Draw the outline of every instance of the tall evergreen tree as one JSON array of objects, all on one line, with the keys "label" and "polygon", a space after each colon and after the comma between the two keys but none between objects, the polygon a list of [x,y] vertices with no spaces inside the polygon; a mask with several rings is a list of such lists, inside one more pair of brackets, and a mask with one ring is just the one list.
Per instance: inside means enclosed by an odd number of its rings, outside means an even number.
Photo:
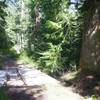
[{"label": "tall evergreen tree", "polygon": [[83,3],[81,10],[84,15],[83,16],[84,20],[83,18],[84,25],[82,26],[85,28],[83,28],[82,49],[81,53],[80,66],[84,71],[84,69],[89,70],[95,72],[95,71],[100,72],[100,49],[99,51],[100,47],[100,1],[98,0],[92,0],[92,2],[89,0],[85,0]]},{"label": "tall evergreen tree", "polygon": [[7,35],[5,31],[5,24],[6,26],[5,16],[7,15],[5,11],[6,6],[5,1],[0,1],[0,49],[1,49],[9,47],[8,44],[8,40]]},{"label": "tall evergreen tree", "polygon": [[[66,70],[70,68],[73,69],[77,65],[79,58],[79,54],[80,50],[77,50],[81,47],[77,45],[81,44],[80,43],[80,37],[79,33],[77,29],[78,28],[77,23],[77,19],[76,12],[73,13],[68,10],[68,1],[62,0],[42,0],[35,0],[34,13],[37,16],[34,16],[35,21],[34,30],[38,30],[33,33],[32,42],[33,40],[32,46],[33,44],[33,49],[32,47],[33,53],[33,58],[34,58],[39,62],[41,66],[45,66],[40,68],[50,73],[53,73],[62,71]],[[37,22],[38,19],[39,24]],[[39,25],[39,27],[37,26]],[[33,12],[33,9],[32,10]]]}]

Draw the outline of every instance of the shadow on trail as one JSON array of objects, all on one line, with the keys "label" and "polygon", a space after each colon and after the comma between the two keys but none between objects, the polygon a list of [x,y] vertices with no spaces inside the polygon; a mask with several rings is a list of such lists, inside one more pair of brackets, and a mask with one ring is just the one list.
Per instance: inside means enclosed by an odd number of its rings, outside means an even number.
[{"label": "shadow on trail", "polygon": [[5,70],[7,67],[7,72],[10,76],[10,78],[7,82],[7,91],[6,91],[8,95],[11,99],[9,100],[84,100],[83,97],[82,97],[76,93],[72,93],[74,92],[70,89],[72,88],[69,89],[62,86],[59,81],[44,73],[39,70],[36,69],[31,67],[30,69],[30,65],[24,64],[21,62],[17,62],[17,60],[13,60],[9,58],[6,58],[4,64],[5,62]]},{"label": "shadow on trail", "polygon": [[11,86],[13,87],[8,87],[8,89],[7,93],[12,99],[13,100],[44,100],[44,93],[43,95],[44,91],[44,88],[41,86],[36,85],[34,86],[13,86],[15,87]]},{"label": "shadow on trail", "polygon": [[[13,60],[10,58],[4,58],[3,60],[4,62],[4,66],[6,67],[2,68],[5,70],[6,69],[10,76],[10,78],[7,83],[6,91],[7,95],[12,99],[10,100],[45,100],[46,96],[45,98],[45,90],[46,90],[44,86],[42,84],[38,85],[34,85],[37,84],[35,80],[34,82],[35,78],[42,76],[40,71],[35,70],[34,68],[29,68],[28,70],[27,66],[29,65],[24,64],[21,62],[17,62],[17,60]],[[23,75],[21,76],[19,76],[17,68],[18,69],[19,69],[21,74]],[[26,81],[27,80],[26,85],[24,82],[25,80]],[[27,79],[30,79],[32,81],[28,81]],[[26,78],[26,79],[26,80],[24,79]],[[30,84],[31,82],[31,86]],[[33,77],[34,76],[36,77]]]},{"label": "shadow on trail", "polygon": [[[67,74],[65,79],[63,79],[64,84],[62,84],[66,87],[72,86],[73,87],[73,91],[76,93],[78,93],[83,96],[85,97],[86,96],[90,96],[91,98],[92,95],[96,95],[97,97],[100,96],[100,74],[96,74],[89,72],[91,73],[87,72],[89,73],[84,72],[86,73],[83,72],[83,73],[79,71],[80,72],[75,73],[77,74],[71,73],[69,73],[68,76]],[[70,76],[71,77],[72,75],[72,78],[70,78],[69,79],[69,74]],[[74,75],[74,78],[73,76]]]}]

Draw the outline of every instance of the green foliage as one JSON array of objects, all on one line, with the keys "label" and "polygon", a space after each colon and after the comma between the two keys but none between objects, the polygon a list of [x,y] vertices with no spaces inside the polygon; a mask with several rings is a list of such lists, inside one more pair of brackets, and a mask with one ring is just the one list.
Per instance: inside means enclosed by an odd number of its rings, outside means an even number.
[{"label": "green foliage", "polygon": [[48,29],[54,30],[53,31],[58,29],[62,27],[59,25],[59,24],[49,20],[47,20],[45,24],[45,28]]},{"label": "green foliage", "polygon": [[61,74],[60,73],[60,72],[65,71],[69,69],[73,69],[77,68],[74,66],[78,66],[80,53],[81,41],[81,35],[79,29],[78,31],[79,26],[77,22],[77,13],[71,13],[66,9],[68,8],[67,5],[68,2],[67,2],[63,0],[59,1],[60,0],[54,0],[52,1],[48,0],[44,0],[40,1],[40,0],[37,3],[40,8],[41,18],[41,26],[38,32],[39,33],[35,33],[32,40],[30,41],[34,40],[33,41],[31,45],[31,49],[32,51],[30,55],[32,56],[33,54],[33,59],[34,59],[38,62],[40,67],[39,68],[46,72],[50,74],[57,73]]},{"label": "green foliage", "polygon": [[[80,45],[81,37],[80,33],[78,29],[81,26],[77,25],[79,24],[77,21],[77,12],[73,12],[72,14],[68,8],[69,6],[68,4],[69,0],[23,0],[21,1],[14,1],[14,4],[11,5],[9,2],[7,3],[8,7],[7,6],[6,13],[8,14],[6,18],[7,25],[6,26],[6,32],[11,41],[12,45],[14,45],[15,48],[16,46],[16,51],[18,50],[23,53],[20,56],[20,58],[24,59],[26,62],[29,61],[27,57],[28,56],[29,56],[38,63],[40,67],[39,68],[46,72],[50,74],[55,73],[59,73],[63,71],[65,71],[69,69],[73,69],[73,66],[77,66],[78,64],[80,52]],[[35,26],[38,24],[38,19],[40,22],[40,26],[38,27]],[[25,55],[27,54],[22,52],[25,50],[28,52],[28,55]],[[35,30],[38,30],[36,33]]]},{"label": "green foliage", "polygon": [[5,92],[5,89],[4,88],[0,88],[0,100],[11,100],[7,95]]},{"label": "green foliage", "polygon": [[6,17],[6,24],[7,22],[6,28],[6,32],[8,36],[9,37],[12,44],[12,46],[13,46],[17,47],[14,49],[19,49],[19,52],[23,51],[23,49],[27,47],[27,43],[30,31],[31,24],[30,23],[30,19],[29,12],[30,12],[28,7],[26,5],[27,3],[25,2],[24,4],[23,0],[21,1],[17,1],[19,0],[15,1],[12,3],[10,1],[6,4],[8,5],[6,9],[7,16]]},{"label": "green foliage", "polygon": [[92,96],[92,100],[97,100],[95,96]]},{"label": "green foliage", "polygon": [[7,37],[7,35],[5,31],[6,20],[5,22],[5,20],[6,12],[4,11],[6,6],[5,2],[1,2],[0,0],[0,52],[2,48],[3,48],[7,49],[9,46],[9,41]]},{"label": "green foliage", "polygon": [[0,69],[4,68],[3,67],[3,63],[1,57],[0,58]]},{"label": "green foliage", "polygon": [[[13,48],[6,49],[4,48],[0,50],[0,52],[1,50],[0,55],[2,55],[15,59],[19,57],[19,54],[17,54],[16,50]],[[1,62],[1,64],[2,64],[2,63]]]},{"label": "green foliage", "polygon": [[22,51],[18,57],[18,59],[22,61],[22,62],[26,64],[30,64],[30,68],[32,66],[33,67],[37,66],[37,65],[36,61],[35,63],[31,56],[30,57],[27,51],[23,51],[23,53]]},{"label": "green foliage", "polygon": [[42,68],[44,71],[50,74],[52,73],[59,72],[62,68],[61,55],[61,49],[60,45],[54,45],[50,43],[49,44],[49,49],[47,51],[40,53],[41,56],[38,62],[41,64],[42,64],[43,67]]},{"label": "green foliage", "polygon": [[38,0],[40,6],[43,14],[44,14],[44,18],[47,19],[54,21],[56,20],[56,16],[58,15],[61,10],[62,12],[62,8],[63,10],[65,6],[66,8],[65,4],[66,6],[67,2],[66,0]]}]

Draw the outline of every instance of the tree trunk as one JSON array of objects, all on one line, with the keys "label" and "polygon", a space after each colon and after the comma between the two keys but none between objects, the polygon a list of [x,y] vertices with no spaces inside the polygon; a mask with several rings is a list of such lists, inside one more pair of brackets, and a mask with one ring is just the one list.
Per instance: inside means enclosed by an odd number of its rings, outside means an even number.
[{"label": "tree trunk", "polygon": [[85,12],[84,27],[84,31],[82,41],[83,41],[82,44],[82,48],[80,60],[80,66],[82,70],[87,70],[95,72],[100,72],[100,0],[87,0],[85,1],[83,6],[85,7]]},{"label": "tree trunk", "polygon": [[39,10],[39,5],[38,3],[34,9],[35,11],[35,23],[34,30],[34,34],[38,34],[40,28],[41,22],[41,16]]}]

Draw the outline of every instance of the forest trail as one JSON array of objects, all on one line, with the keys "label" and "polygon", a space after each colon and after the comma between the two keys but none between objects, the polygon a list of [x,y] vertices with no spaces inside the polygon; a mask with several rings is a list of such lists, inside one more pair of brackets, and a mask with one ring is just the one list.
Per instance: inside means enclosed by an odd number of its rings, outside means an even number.
[{"label": "forest trail", "polygon": [[47,75],[39,70],[38,70],[34,68],[30,67],[30,65],[24,64],[22,62],[18,61],[14,61],[10,59],[6,59],[5,62],[5,69],[7,72],[8,78],[7,82],[8,92],[7,90],[8,95],[13,99],[11,100],[84,100],[83,97],[82,97],[78,94],[77,93],[73,93],[72,89],[69,87],[63,87],[58,80],[55,79],[50,76]]}]

